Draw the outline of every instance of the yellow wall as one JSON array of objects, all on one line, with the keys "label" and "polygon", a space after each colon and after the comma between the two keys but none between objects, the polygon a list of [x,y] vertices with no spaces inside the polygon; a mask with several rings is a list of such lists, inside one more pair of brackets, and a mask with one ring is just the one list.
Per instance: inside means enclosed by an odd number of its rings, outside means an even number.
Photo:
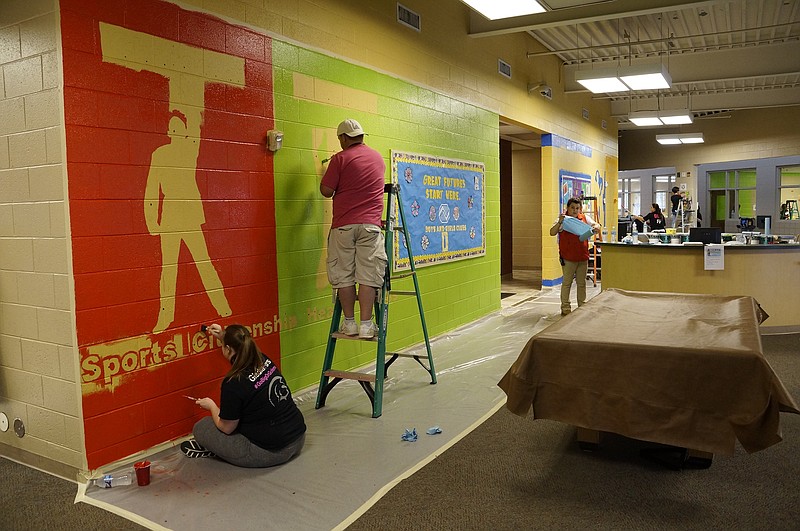
[{"label": "yellow wall", "polygon": [[[695,165],[708,163],[799,155],[800,149],[800,107],[785,107],[786,108],[744,110],[732,112],[728,118],[698,119],[691,125],[684,126],[680,131],[664,128],[645,128],[622,131],[620,145],[620,169],[627,170],[661,167],[675,167],[677,172],[691,172],[693,183],[695,179]],[[671,146],[662,146],[655,141],[655,134],[676,132],[703,132],[705,142],[701,144]]]},{"label": "yellow wall", "polygon": [[[184,3],[243,22],[252,26],[399,77],[468,103],[474,104],[535,129],[556,134],[591,146],[595,149],[617,156],[616,121],[611,119],[609,103],[593,99],[589,93],[564,95],[559,60],[551,56],[528,59],[525,53],[544,49],[539,43],[525,33],[477,38],[468,36],[468,6],[457,0],[409,0],[401,3],[421,15],[422,32],[417,32],[396,22],[396,0],[372,0],[368,2],[352,0],[280,0],[189,0]],[[544,81],[553,88],[553,100],[546,100],[536,93],[529,95],[526,86]],[[512,65],[512,80],[497,73],[498,58]],[[582,117],[583,108],[589,111],[589,121]],[[603,119],[609,124],[606,131],[601,126]]]},{"label": "yellow wall", "polygon": [[31,464],[52,470],[62,470],[53,463],[79,468],[84,463],[78,367],[73,319],[73,297],[69,267],[69,250],[65,171],[63,160],[63,112],[61,103],[57,5],[49,0],[7,0],[0,5],[0,173],[0,408],[12,424],[17,417],[25,423],[26,436],[18,439],[13,429],[0,433],[1,454],[22,460],[21,449],[46,459],[27,459]]},{"label": "yellow wall", "polygon": [[519,149],[512,152],[512,208],[513,240],[513,269],[519,271],[540,271],[542,264],[542,244],[543,232],[541,224],[541,149]]},{"label": "yellow wall", "polygon": [[[559,259],[557,237],[549,237],[549,229],[563,209],[560,194],[560,170],[588,175],[591,179],[592,195],[598,197],[598,213],[593,215],[596,221],[604,227],[615,228],[617,223],[617,159],[593,150],[590,157],[580,152],[562,147],[542,147],[542,213],[541,224],[543,232],[542,261],[542,280],[544,287],[560,284],[562,274]],[[602,203],[605,196],[605,205]]]}]

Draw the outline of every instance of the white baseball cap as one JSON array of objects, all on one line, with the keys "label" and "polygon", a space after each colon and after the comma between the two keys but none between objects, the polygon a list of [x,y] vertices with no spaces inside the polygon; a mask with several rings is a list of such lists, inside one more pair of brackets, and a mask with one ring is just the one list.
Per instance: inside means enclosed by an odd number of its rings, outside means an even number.
[{"label": "white baseball cap", "polygon": [[343,134],[349,137],[355,137],[367,134],[363,130],[361,126],[356,120],[352,119],[346,119],[339,124],[337,130],[337,137]]}]

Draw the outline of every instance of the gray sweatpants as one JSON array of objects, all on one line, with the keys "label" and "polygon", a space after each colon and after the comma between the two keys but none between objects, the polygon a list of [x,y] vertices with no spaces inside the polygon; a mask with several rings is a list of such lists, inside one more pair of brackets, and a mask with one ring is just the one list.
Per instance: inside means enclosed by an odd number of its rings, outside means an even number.
[{"label": "gray sweatpants", "polygon": [[299,453],[304,444],[305,434],[285,447],[277,451],[271,451],[264,449],[253,443],[242,434],[236,433],[228,435],[220,431],[215,425],[211,417],[205,417],[197,422],[193,429],[193,434],[198,443],[215,454],[221,459],[237,466],[252,468],[270,467],[283,464]]}]

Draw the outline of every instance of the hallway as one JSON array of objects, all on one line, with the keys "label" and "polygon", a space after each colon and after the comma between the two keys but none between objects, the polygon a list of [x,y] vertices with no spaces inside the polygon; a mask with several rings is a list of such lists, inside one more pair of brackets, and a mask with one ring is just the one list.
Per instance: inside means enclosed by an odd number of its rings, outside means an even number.
[{"label": "hallway", "polygon": [[[148,489],[103,489],[79,484],[77,500],[102,507],[152,529],[217,529],[215,515],[224,514],[233,499],[244,502],[237,517],[244,527],[263,522],[263,495],[283,509],[270,514],[271,526],[283,529],[321,529],[342,528],[359,517],[400,481],[414,473],[476,429],[505,403],[505,395],[496,385],[531,336],[560,319],[558,287],[541,290],[531,288],[531,278],[502,282],[503,293],[512,293],[503,299],[501,310],[431,340],[436,361],[438,384],[432,387],[414,361],[404,359],[393,365],[385,385],[383,416],[371,420],[368,399],[355,382],[343,382],[329,398],[325,407],[315,411],[316,388],[297,393],[295,398],[307,421],[307,443],[300,457],[283,466],[270,469],[240,469],[215,459],[186,459],[176,446],[170,447],[150,456],[153,478]],[[413,445],[400,439],[405,430],[413,428],[418,432],[418,440]],[[600,291],[590,284],[586,291],[591,298]],[[432,427],[440,427],[442,432],[432,436],[426,432]],[[410,350],[425,348],[419,344]]]}]

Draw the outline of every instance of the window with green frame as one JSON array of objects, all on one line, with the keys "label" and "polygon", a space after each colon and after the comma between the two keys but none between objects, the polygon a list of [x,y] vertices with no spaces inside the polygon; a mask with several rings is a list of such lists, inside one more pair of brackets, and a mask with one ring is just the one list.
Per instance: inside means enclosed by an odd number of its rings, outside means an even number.
[{"label": "window with green frame", "polygon": [[796,220],[800,219],[800,215],[798,212],[798,202],[800,202],[800,166],[778,167],[779,211],[778,219],[789,220]]},{"label": "window with green frame", "polygon": [[716,197],[716,203],[710,207],[714,209],[716,219],[723,219],[756,218],[756,170],[753,168],[734,170],[708,172],[709,191],[724,191],[724,194],[712,194],[712,197]]}]

